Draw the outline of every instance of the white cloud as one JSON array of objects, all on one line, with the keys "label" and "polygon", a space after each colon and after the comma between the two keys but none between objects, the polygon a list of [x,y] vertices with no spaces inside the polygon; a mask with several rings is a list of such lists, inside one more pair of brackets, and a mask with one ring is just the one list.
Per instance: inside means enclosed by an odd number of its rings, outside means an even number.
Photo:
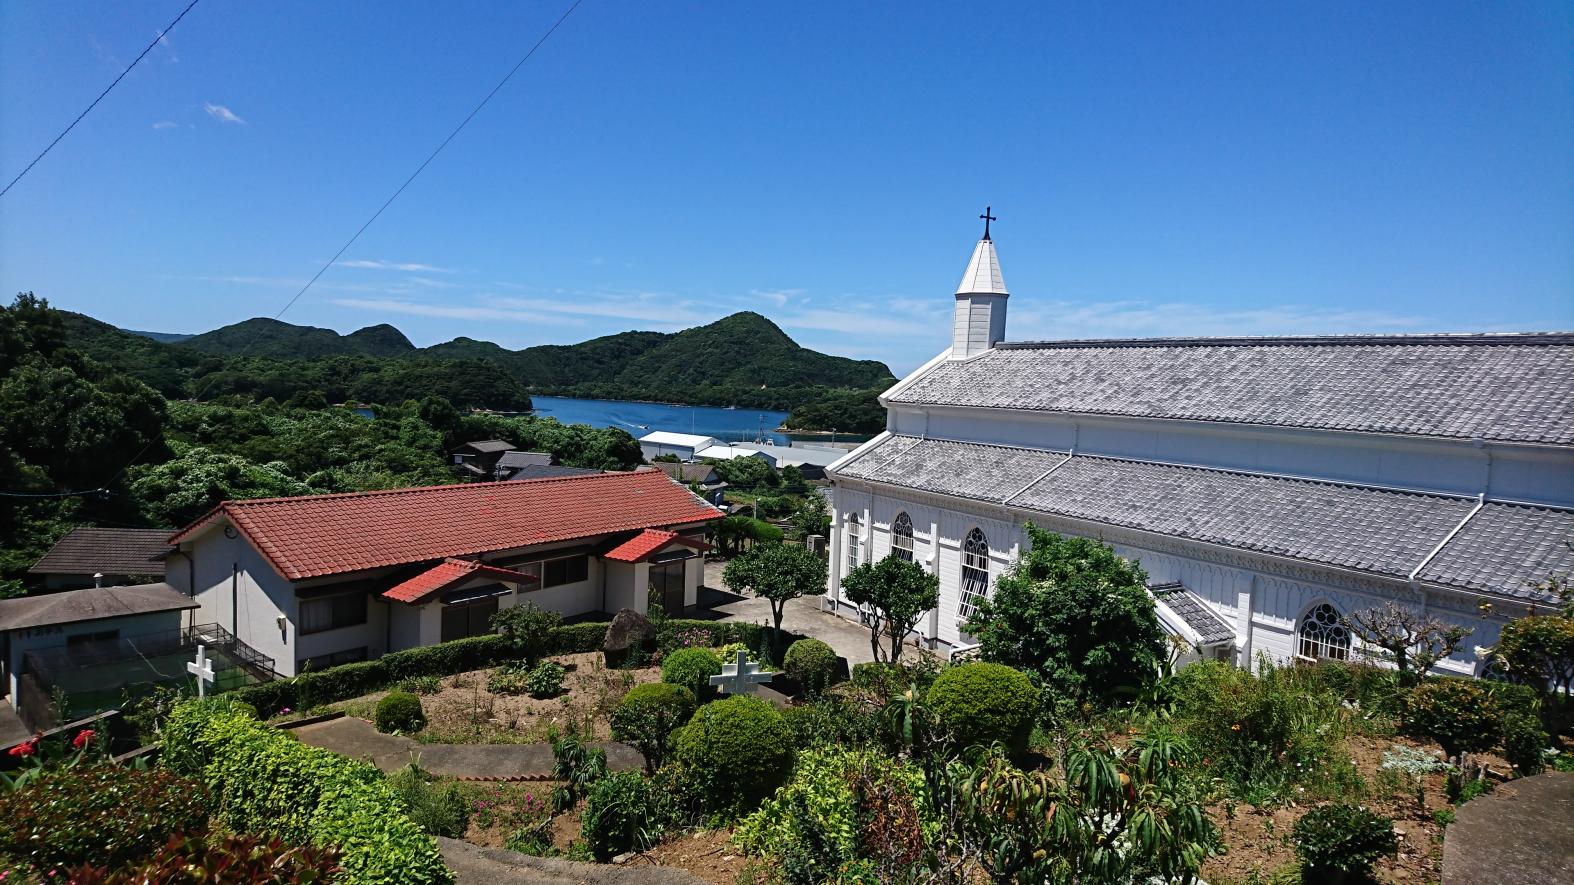
[{"label": "white cloud", "polygon": [[331,302],[338,306],[383,313],[394,313],[418,316],[471,320],[503,320],[558,325],[582,325],[581,321],[563,317],[543,316],[540,312],[525,310],[515,310],[486,306],[420,303],[393,299],[363,299],[335,299]]},{"label": "white cloud", "polygon": [[442,273],[452,273],[451,269],[439,267],[423,263],[403,262],[396,262],[384,260],[357,259],[337,262],[337,266],[362,269],[395,270],[409,272]]},{"label": "white cloud", "polygon": [[210,116],[219,121],[227,123],[244,124],[246,121],[237,115],[228,107],[211,103],[204,103],[203,108]]},{"label": "white cloud", "polygon": [[179,124],[168,120],[163,120],[152,124],[152,128],[156,130],[165,130],[174,128],[178,128]]},{"label": "white cloud", "polygon": [[779,307],[784,305],[790,300],[801,297],[804,293],[804,289],[781,289],[763,290],[755,289],[750,292],[752,297],[773,303]]},{"label": "white cloud", "polygon": [[905,314],[899,311],[878,311],[860,307],[856,309],[806,309],[774,318],[780,326],[791,329],[805,329],[865,336],[875,335],[908,337],[928,335],[944,329],[933,316]]}]

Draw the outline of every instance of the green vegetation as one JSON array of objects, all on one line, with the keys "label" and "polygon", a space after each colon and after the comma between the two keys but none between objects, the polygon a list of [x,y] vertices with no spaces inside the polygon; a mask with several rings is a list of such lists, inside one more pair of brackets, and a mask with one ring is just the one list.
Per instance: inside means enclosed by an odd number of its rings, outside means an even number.
[{"label": "green vegetation", "polygon": [[588,792],[582,817],[581,834],[597,860],[604,862],[619,854],[630,851],[642,851],[654,845],[664,830],[664,815],[660,807],[662,798],[652,787],[651,782],[638,772],[631,771],[610,774],[593,784]]},{"label": "green vegetation", "polygon": [[715,689],[709,683],[710,676],[721,674],[723,662],[716,652],[707,647],[694,647],[676,650],[666,656],[662,663],[661,674],[662,682],[683,687],[688,690],[697,698],[715,697]]},{"label": "green vegetation", "polygon": [[1456,678],[1439,678],[1422,683],[1409,693],[1404,712],[1407,729],[1416,734],[1437,741],[1443,748],[1445,755],[1452,758],[1463,752],[1477,752],[1488,749],[1497,743],[1500,713],[1485,687],[1475,680]]},{"label": "green vegetation", "polygon": [[770,602],[777,647],[781,645],[782,634],[781,625],[786,603],[797,597],[824,594],[827,572],[827,562],[802,545],[779,543],[756,544],[728,563],[724,570],[724,579],[728,587],[736,591],[747,591]]},{"label": "green vegetation", "polygon": [[376,705],[375,714],[375,723],[378,730],[386,733],[401,732],[407,733],[417,731],[424,726],[426,719],[419,696],[406,692],[394,691],[384,696]]},{"label": "green vegetation", "polygon": [[[891,554],[880,561],[859,565],[843,578],[842,585],[847,601],[868,607],[873,616],[870,620],[871,646],[875,660],[899,661],[904,641],[923,614],[936,608],[939,602],[939,577],[913,562]],[[888,654],[882,646],[882,639],[888,644]]]},{"label": "green vegetation", "polygon": [[644,756],[647,773],[653,774],[665,762],[671,733],[691,718],[697,706],[696,694],[685,686],[661,682],[635,686],[624,697],[613,712],[610,725],[613,739],[629,743]]},{"label": "green vegetation", "polygon": [[1133,695],[1155,682],[1167,657],[1165,633],[1159,624],[1141,565],[1118,556],[1111,547],[1093,539],[1060,536],[1028,524],[1029,546],[1017,562],[997,580],[990,596],[981,601],[963,629],[978,638],[982,658],[1033,673],[1057,696],[1077,702],[1108,702],[1118,695]]},{"label": "green vegetation", "polygon": [[831,684],[837,675],[838,657],[832,647],[820,640],[807,638],[795,641],[788,648],[782,660],[784,670],[787,676],[799,683],[810,697],[819,697]]},{"label": "green vegetation", "polygon": [[1394,854],[1399,847],[1392,820],[1355,805],[1341,803],[1315,808],[1299,819],[1294,826],[1296,853],[1303,866],[1302,881],[1308,883],[1343,881],[1346,876],[1358,877],[1366,875],[1377,860]]},{"label": "green vegetation", "polygon": [[960,748],[1001,744],[1008,752],[1019,753],[1025,750],[1038,708],[1038,692],[1025,674],[1005,665],[975,661],[946,668],[929,688],[924,700],[935,719],[941,738]]},{"label": "green vegetation", "polygon": [[214,820],[230,830],[274,835],[288,843],[341,849],[342,881],[354,885],[395,882],[421,885],[453,882],[452,873],[444,866],[435,841],[407,816],[402,799],[371,764],[305,745],[291,735],[260,723],[222,698],[177,705],[163,728],[163,764],[176,773],[200,779],[211,793],[210,812]]},{"label": "green vegetation", "polygon": [[430,835],[462,838],[469,823],[470,807],[458,785],[452,782],[434,783],[432,777],[417,764],[413,762],[389,775],[388,782],[409,809],[409,817]]},{"label": "green vegetation", "polygon": [[768,702],[749,695],[737,695],[702,706],[690,722],[676,733],[674,760],[702,784],[700,800],[706,808],[725,816],[750,810],[779,786],[791,771],[792,754],[791,737],[781,714]]},{"label": "green vegetation", "polygon": [[795,410],[788,424],[794,428],[873,433],[884,427],[885,415],[874,397],[896,380],[884,364],[825,355],[800,347],[765,317],[745,311],[704,326],[676,333],[628,332],[570,345],[546,345],[512,352],[494,344],[463,337],[427,348],[415,348],[397,329],[383,324],[348,334],[257,318],[167,344],[72,313],[69,328],[72,345],[137,377],[169,397],[238,395],[284,401],[304,391],[320,391],[329,402],[395,402],[435,395],[461,406],[509,410],[529,409],[529,391],[545,394]]}]

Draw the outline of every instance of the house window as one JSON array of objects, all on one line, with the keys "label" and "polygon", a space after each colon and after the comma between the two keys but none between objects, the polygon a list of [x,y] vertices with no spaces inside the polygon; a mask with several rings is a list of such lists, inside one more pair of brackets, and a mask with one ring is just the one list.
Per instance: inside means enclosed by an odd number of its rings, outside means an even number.
[{"label": "house window", "polygon": [[959,611],[959,618],[965,620],[973,615],[979,601],[987,595],[989,580],[989,544],[981,530],[974,527],[964,539],[961,574],[961,589]]},{"label": "house window", "polygon": [[684,609],[686,567],[687,559],[670,562],[649,565],[649,581],[650,599],[660,604],[667,613],[679,613]]},{"label": "house window", "polygon": [[498,609],[497,597],[492,596],[467,602],[446,605],[442,606],[440,640],[445,642],[457,639],[490,634],[492,632],[491,619]]},{"label": "house window", "polygon": [[861,527],[859,518],[856,513],[849,513],[846,517],[847,559],[847,567],[848,571],[856,569],[860,562]]},{"label": "house window", "polygon": [[893,522],[891,530],[891,555],[911,563],[914,559],[914,549],[913,526],[908,514],[904,512],[899,514]]},{"label": "house window", "polygon": [[1337,610],[1327,603],[1322,603],[1311,609],[1303,616],[1298,632],[1297,657],[1308,660],[1348,660],[1350,655],[1351,637],[1348,628],[1344,626]]},{"label": "house window", "polygon": [[302,600],[299,607],[299,634],[304,635],[367,623],[368,595],[362,591],[316,599]]},{"label": "house window", "polygon": [[361,647],[298,659],[297,664],[297,673],[320,670],[342,664],[366,660],[368,655],[368,647]]},{"label": "house window", "polygon": [[578,556],[562,559],[549,560],[542,564],[542,587],[552,587],[582,582],[588,579],[588,556]]}]

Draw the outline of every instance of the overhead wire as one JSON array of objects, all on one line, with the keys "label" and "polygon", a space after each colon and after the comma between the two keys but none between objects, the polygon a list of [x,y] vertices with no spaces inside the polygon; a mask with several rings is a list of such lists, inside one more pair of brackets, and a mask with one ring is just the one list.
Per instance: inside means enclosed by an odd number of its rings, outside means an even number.
[{"label": "overhead wire", "polygon": [[[398,187],[290,299],[271,318],[276,320],[293,307],[306,292],[323,276],[384,212],[489,103],[544,44],[582,4],[585,0],[574,0],[554,22],[477,104]],[[140,459],[154,445],[154,440],[150,440],[113,474],[105,485],[110,484]],[[261,337],[261,330],[256,330],[241,349],[236,352],[236,356],[245,356]],[[210,375],[190,398],[198,401],[210,385],[215,375]],[[62,497],[96,493],[99,489],[74,492],[62,492],[38,497]],[[0,493],[3,497],[32,497],[24,494]]]},{"label": "overhead wire", "polygon": [[143,60],[192,9],[201,0],[192,0],[154,39],[87,107],[0,191],[1,198],[15,185],[77,125],[125,77]]}]

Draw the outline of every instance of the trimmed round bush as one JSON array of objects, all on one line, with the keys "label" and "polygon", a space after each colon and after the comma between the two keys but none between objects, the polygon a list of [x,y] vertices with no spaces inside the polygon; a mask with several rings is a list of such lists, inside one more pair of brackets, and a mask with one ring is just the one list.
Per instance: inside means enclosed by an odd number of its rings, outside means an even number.
[{"label": "trimmed round bush", "polygon": [[791,772],[792,754],[791,734],[781,714],[770,703],[750,695],[736,695],[702,706],[689,723],[675,734],[675,760],[701,780],[700,793],[705,804],[714,811],[732,812],[748,810],[779,787]]},{"label": "trimmed round bush", "polygon": [[665,760],[669,737],[674,730],[688,722],[698,705],[694,694],[685,686],[663,683],[651,683],[634,686],[622,699],[611,716],[612,738],[635,747],[645,757],[647,770],[653,773]]},{"label": "trimmed round bush", "polygon": [[402,691],[392,691],[380,700],[375,709],[375,725],[378,730],[385,733],[418,731],[425,725],[426,719],[419,697],[411,693]]},{"label": "trimmed round bush", "polygon": [[1435,740],[1441,745],[1447,757],[1452,758],[1462,753],[1484,751],[1492,747],[1499,732],[1500,713],[1490,694],[1477,680],[1444,677],[1429,680],[1415,687],[1405,702],[1405,720],[1407,729],[1415,735]]},{"label": "trimmed round bush", "polygon": [[1501,741],[1505,756],[1520,777],[1538,774],[1545,768],[1545,753],[1551,742],[1550,736],[1542,726],[1540,718],[1532,713],[1516,711],[1505,715],[1501,723]]},{"label": "trimmed round bush", "polygon": [[925,702],[943,730],[957,746],[988,745],[999,741],[1011,752],[1025,751],[1037,710],[1038,692],[1025,674],[1013,668],[999,664],[978,662],[957,665],[943,670],[926,695]]},{"label": "trimmed round bush", "polygon": [[1303,866],[1303,882],[1312,883],[1336,881],[1365,875],[1379,858],[1394,855],[1397,849],[1397,839],[1391,819],[1376,814],[1362,807],[1348,804],[1334,804],[1313,809],[1296,822],[1293,830],[1297,855]]},{"label": "trimmed round bush", "polygon": [[783,658],[783,667],[788,677],[798,682],[810,697],[817,697],[832,683],[837,671],[838,657],[833,649],[826,643],[818,639],[806,638],[791,643]]},{"label": "trimmed round bush", "polygon": [[714,696],[714,689],[709,683],[709,677],[722,673],[722,660],[716,653],[707,648],[686,648],[673,651],[663,659],[661,682],[687,687],[698,699]]}]

